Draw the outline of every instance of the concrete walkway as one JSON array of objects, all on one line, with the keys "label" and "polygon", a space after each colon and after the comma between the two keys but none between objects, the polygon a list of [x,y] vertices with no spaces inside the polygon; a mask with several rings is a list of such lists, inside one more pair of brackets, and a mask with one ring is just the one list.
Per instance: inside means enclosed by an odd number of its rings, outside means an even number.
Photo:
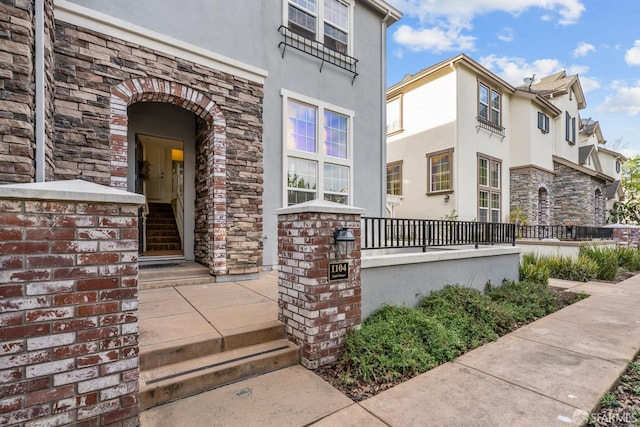
[{"label": "concrete walkway", "polygon": [[249,379],[143,412],[141,416],[142,426],[386,426],[554,426],[581,425],[598,404],[601,396],[611,388],[640,349],[640,274],[618,284],[553,281],[552,285],[590,294],[589,298],[533,323],[365,401],[354,403],[314,374],[299,366],[285,369]]}]

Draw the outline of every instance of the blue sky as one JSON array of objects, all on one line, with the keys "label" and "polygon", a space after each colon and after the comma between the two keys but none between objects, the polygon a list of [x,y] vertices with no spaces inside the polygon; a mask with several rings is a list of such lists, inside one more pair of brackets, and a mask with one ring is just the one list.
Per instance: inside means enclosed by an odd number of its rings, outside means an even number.
[{"label": "blue sky", "polygon": [[406,74],[412,74],[448,58],[465,53],[515,86],[521,85],[524,77],[534,75],[541,77],[563,70],[570,74],[579,74],[588,107],[580,112],[582,119],[591,118],[600,122],[607,148],[617,150],[628,156],[640,155],[640,17],[640,0],[387,0],[405,15],[388,30],[388,86],[398,83]]}]

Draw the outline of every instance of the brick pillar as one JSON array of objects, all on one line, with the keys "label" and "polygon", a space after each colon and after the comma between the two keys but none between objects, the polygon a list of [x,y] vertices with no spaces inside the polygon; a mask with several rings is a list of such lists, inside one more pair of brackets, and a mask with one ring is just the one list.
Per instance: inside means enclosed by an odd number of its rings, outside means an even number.
[{"label": "brick pillar", "polygon": [[144,202],[143,196],[80,181],[0,185],[0,425],[137,425],[139,408],[137,395],[139,374],[137,306],[138,240],[137,218],[138,206]]},{"label": "brick pillar", "polygon": [[[343,352],[346,333],[361,322],[361,294],[360,217],[364,210],[329,202],[317,200],[278,210],[279,302],[279,320],[285,323],[288,339],[301,347],[302,364],[310,370],[336,361]],[[338,256],[334,243],[333,232],[338,226],[351,228],[356,239],[354,252],[343,257]],[[329,265],[341,262],[348,262],[348,279],[329,280]]]}]

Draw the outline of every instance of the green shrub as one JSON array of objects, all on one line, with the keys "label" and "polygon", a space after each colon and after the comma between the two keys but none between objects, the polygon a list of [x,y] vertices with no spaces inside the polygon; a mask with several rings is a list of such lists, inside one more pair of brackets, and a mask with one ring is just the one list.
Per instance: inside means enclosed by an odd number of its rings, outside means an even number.
[{"label": "green shrub", "polygon": [[453,332],[449,331],[434,318],[419,310],[396,306],[384,306],[366,319],[359,330],[352,332],[347,336],[345,353],[342,362],[351,377],[380,382],[390,382],[399,377],[410,376],[424,372],[457,356],[460,352],[456,345],[460,341]]},{"label": "green shrub", "polygon": [[586,282],[594,278],[598,270],[598,264],[591,259],[584,257],[580,257],[576,260],[570,257],[560,256],[554,256],[552,257],[545,257],[540,260],[550,269],[550,276],[555,278],[567,280]]},{"label": "green shrub", "polygon": [[555,293],[550,290],[547,284],[521,281],[522,282],[505,282],[502,286],[498,287],[487,286],[486,293],[491,299],[504,307],[511,312],[517,322],[528,322],[544,316],[558,310],[561,306]]},{"label": "green shrub", "polygon": [[521,281],[537,283],[543,284],[547,284],[551,274],[551,272],[548,267],[548,266],[542,263],[530,263],[523,260],[520,269],[519,277]]},{"label": "green shrub", "polygon": [[460,286],[448,285],[442,290],[434,292],[420,301],[417,307],[429,315],[436,317],[448,330],[452,331],[460,338],[462,349],[466,350],[474,348],[484,343],[495,340],[500,336],[513,330],[516,325],[516,320],[510,312],[493,301],[487,296],[483,295],[477,290]]},{"label": "green shrub", "polygon": [[640,271],[640,250],[628,247],[621,247],[617,249],[618,255],[618,263],[619,267],[623,268],[629,271]]},{"label": "green shrub", "polygon": [[594,246],[590,247],[584,246],[580,248],[580,257],[585,257],[597,262],[597,268],[596,277],[600,280],[610,280],[614,279],[618,272],[618,252],[615,248],[599,247]]}]

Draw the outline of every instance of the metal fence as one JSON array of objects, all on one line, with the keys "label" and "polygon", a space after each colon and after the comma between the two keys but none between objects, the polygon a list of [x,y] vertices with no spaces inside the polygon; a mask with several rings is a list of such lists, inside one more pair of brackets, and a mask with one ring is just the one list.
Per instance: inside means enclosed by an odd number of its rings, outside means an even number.
[{"label": "metal fence", "polygon": [[515,245],[515,224],[438,220],[411,219],[369,217],[362,217],[362,249],[421,248],[423,252],[429,247],[468,245],[474,245],[477,249],[480,244],[510,244]]},{"label": "metal fence", "polygon": [[526,239],[548,239],[571,240],[575,241],[582,240],[607,239],[611,239],[613,235],[613,229],[611,228],[584,226],[547,225],[546,225],[534,225],[530,226],[516,226],[516,237]]}]

